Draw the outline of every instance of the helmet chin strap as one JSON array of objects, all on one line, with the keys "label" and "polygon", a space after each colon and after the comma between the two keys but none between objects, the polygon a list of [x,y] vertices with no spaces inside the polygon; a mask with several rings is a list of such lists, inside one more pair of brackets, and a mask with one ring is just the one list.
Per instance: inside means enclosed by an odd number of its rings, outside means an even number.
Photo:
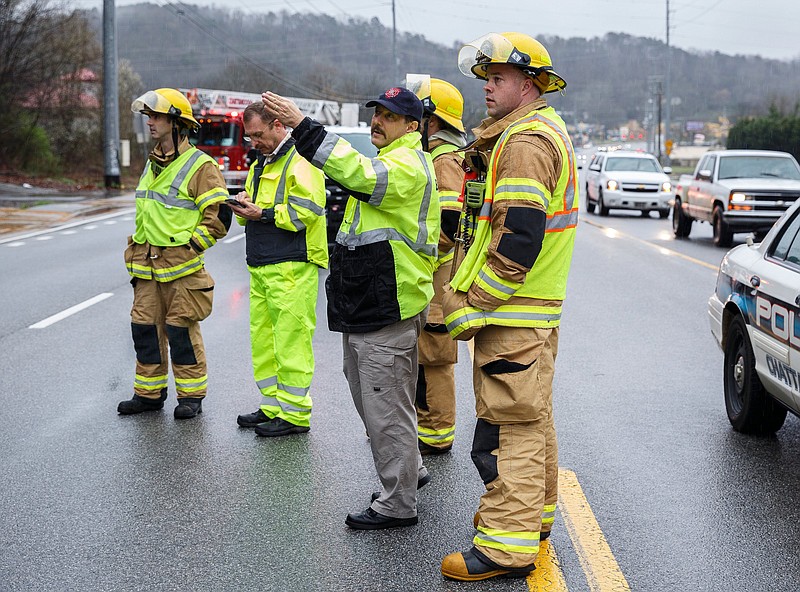
[{"label": "helmet chin strap", "polygon": [[176,159],[179,155],[179,135],[177,122],[173,121],[172,124],[172,137],[175,153]]},{"label": "helmet chin strap", "polygon": [[170,117],[172,125],[172,137],[175,154],[176,159],[179,155],[179,134],[178,123],[179,119],[182,114],[181,110],[173,105],[171,105],[168,114]]}]

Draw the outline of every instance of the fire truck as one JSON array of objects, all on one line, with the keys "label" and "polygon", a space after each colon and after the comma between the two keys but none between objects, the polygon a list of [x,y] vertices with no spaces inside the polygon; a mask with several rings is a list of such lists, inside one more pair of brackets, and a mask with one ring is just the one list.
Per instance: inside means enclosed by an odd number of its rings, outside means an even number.
[{"label": "fire truck", "polygon": [[[249,142],[245,142],[242,114],[249,103],[262,100],[260,94],[198,88],[190,89],[180,89],[188,98],[192,106],[194,118],[201,124],[197,134],[190,135],[190,141],[199,149],[213,157],[218,163],[230,193],[235,194],[242,190],[248,171],[250,162],[255,160],[256,155]],[[295,102],[304,114],[326,125],[357,125],[358,115],[358,105],[354,103],[340,104],[336,101],[289,97]]]}]

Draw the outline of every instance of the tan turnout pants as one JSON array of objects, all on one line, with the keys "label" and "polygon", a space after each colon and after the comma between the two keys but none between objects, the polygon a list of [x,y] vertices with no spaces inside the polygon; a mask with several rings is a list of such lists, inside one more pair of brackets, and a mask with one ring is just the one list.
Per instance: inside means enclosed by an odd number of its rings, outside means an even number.
[{"label": "tan turnout pants", "polygon": [[203,398],[207,391],[207,371],[206,360],[199,322],[209,315],[212,307],[214,282],[206,270],[202,269],[190,275],[167,283],[135,278],[132,282],[134,289],[134,299],[131,314],[132,332],[137,359],[134,392],[141,397],[155,399],[167,388],[168,376],[168,359],[171,359],[178,398],[188,397]]},{"label": "tan turnout pants", "polygon": [[472,451],[473,460],[487,488],[479,503],[480,520],[473,543],[479,551],[501,566],[525,567],[533,564],[538,554],[540,532],[550,530],[555,511],[558,473],[557,442],[552,409],[552,386],[558,343],[558,329],[516,328],[488,326],[475,335],[473,376],[476,399],[477,422]]}]

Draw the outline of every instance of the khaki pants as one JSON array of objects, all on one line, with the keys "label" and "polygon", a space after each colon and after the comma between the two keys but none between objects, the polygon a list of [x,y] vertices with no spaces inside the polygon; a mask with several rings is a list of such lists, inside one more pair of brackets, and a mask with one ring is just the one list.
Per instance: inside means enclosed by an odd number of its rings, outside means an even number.
[{"label": "khaki pants", "polygon": [[409,518],[417,515],[416,502],[417,480],[427,474],[417,446],[417,430],[414,397],[417,372],[417,339],[424,323],[427,310],[414,317],[388,326],[374,332],[343,334],[343,366],[354,403],[368,434],[375,467],[382,485],[380,496],[371,506],[374,511],[395,518]]},{"label": "khaki pants", "polygon": [[168,353],[171,359],[178,398],[188,397],[203,398],[207,393],[207,369],[202,337],[199,322],[209,315],[212,307],[214,281],[204,268],[190,275],[167,283],[135,278],[132,282],[134,289],[134,299],[131,314],[132,331],[137,360],[134,392],[144,398],[158,398],[168,382]]},{"label": "khaki pants", "polygon": [[477,549],[499,565],[510,567],[525,567],[533,564],[538,554],[540,532],[550,530],[557,500],[557,480],[558,476],[557,443],[552,410],[552,385],[558,345],[558,329],[511,328],[490,326],[479,331],[475,337],[473,377],[476,397],[477,422],[472,452],[473,460],[487,488],[479,504],[480,519],[474,542]]},{"label": "khaki pants", "polygon": [[458,344],[450,336],[445,327],[441,304],[444,284],[449,281],[452,265],[452,260],[439,267],[433,277],[435,293],[430,305],[427,322],[418,339],[419,371],[417,381],[416,406],[418,425],[418,437],[421,442],[435,448],[450,448],[454,441],[456,414],[455,385],[455,365],[458,360]]}]

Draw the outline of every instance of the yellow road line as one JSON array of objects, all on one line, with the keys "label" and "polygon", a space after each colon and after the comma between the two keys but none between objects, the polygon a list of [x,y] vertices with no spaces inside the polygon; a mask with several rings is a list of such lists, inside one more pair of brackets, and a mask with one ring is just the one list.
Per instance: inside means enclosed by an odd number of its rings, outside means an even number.
[{"label": "yellow road line", "polygon": [[638,242],[660,251],[663,254],[670,256],[675,256],[712,270],[716,273],[719,267],[706,262],[651,242],[631,235],[582,217],[580,221],[602,230],[607,233],[614,233],[614,235]]},{"label": "yellow road line", "polygon": [[558,506],[592,592],[630,592],[630,588],[625,577],[616,561],[585,496],[574,472],[564,469],[559,469],[559,495]]},{"label": "yellow road line", "polygon": [[548,539],[541,543],[535,570],[528,576],[527,581],[529,588],[531,592],[569,592],[556,554],[555,548]]}]

